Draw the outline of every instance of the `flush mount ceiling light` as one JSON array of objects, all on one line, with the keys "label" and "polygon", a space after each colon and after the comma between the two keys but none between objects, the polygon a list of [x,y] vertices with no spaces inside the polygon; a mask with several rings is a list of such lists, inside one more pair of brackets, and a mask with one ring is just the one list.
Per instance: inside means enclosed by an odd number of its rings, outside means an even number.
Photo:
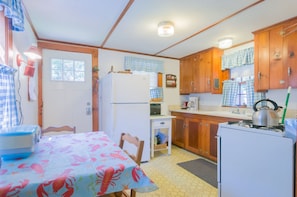
[{"label": "flush mount ceiling light", "polygon": [[224,38],[220,40],[219,41],[219,48],[221,49],[225,49],[231,47],[233,42],[232,38]]},{"label": "flush mount ceiling light", "polygon": [[162,21],[164,22],[160,22],[158,25],[158,35],[161,37],[168,37],[173,35],[174,33],[174,26],[172,22],[168,21]]}]

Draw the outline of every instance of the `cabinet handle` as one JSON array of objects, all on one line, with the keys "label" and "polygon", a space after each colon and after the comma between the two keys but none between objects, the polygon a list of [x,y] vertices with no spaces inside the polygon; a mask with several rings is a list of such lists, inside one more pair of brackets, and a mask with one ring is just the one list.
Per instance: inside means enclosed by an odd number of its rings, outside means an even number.
[{"label": "cabinet handle", "polygon": [[292,75],[291,74],[291,67],[288,67],[287,73],[288,71],[288,76]]},{"label": "cabinet handle", "polygon": [[257,76],[260,81],[261,78],[261,71],[260,73],[259,71]]}]

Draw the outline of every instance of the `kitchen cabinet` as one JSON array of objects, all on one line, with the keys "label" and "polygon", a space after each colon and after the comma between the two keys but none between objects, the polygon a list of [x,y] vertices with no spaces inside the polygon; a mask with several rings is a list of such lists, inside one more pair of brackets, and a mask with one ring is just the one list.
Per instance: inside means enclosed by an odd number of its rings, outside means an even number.
[{"label": "kitchen cabinet", "polygon": [[176,118],[172,119],[172,144],[174,144],[182,148],[186,147],[185,146],[185,134],[184,130],[185,124],[185,119],[183,115],[179,113],[172,113],[173,117],[174,115],[175,117]]},{"label": "kitchen cabinet", "polygon": [[180,60],[180,94],[189,94],[191,93],[192,83],[192,56],[188,56],[190,57],[186,57]]},{"label": "kitchen cabinet", "polygon": [[269,33],[268,31],[264,31],[258,33],[254,35],[254,77],[254,87],[255,91],[264,91],[269,89]]},{"label": "kitchen cabinet", "polygon": [[265,91],[269,89],[285,89],[289,86],[296,88],[297,86],[297,54],[297,49],[296,45],[297,37],[297,33],[296,29],[292,28],[297,26],[297,17],[254,32],[254,40],[255,44],[254,53],[255,60],[254,64],[255,68],[255,91]]},{"label": "kitchen cabinet", "polygon": [[217,48],[211,48],[191,55],[183,58],[180,61],[180,94],[201,93],[205,93],[210,92],[216,94],[222,93],[222,82],[226,76],[228,78],[230,76],[225,74],[230,72],[228,70],[224,71],[221,70],[221,61],[222,51]]},{"label": "kitchen cabinet", "polygon": [[286,57],[283,62],[284,64],[284,73],[286,77],[287,75],[287,81],[285,81],[285,87],[292,86],[290,87],[297,88],[297,39],[297,19],[295,19],[287,24],[284,28],[285,29],[289,29],[286,31],[293,31],[291,27],[295,28],[294,32],[290,34],[285,34],[283,42],[283,49],[284,47],[283,53],[284,57]]},{"label": "kitchen cabinet", "polygon": [[172,120],[172,143],[184,149],[214,161],[217,161],[217,139],[216,137],[219,123],[230,121],[239,121],[238,119],[221,117],[215,116],[209,116],[205,115],[188,113],[176,112],[172,112],[171,115],[177,117]]},{"label": "kitchen cabinet", "polygon": [[196,73],[198,73],[197,77],[195,77],[194,81],[197,81],[197,89],[193,91],[195,92],[193,93],[200,93],[211,92],[211,88],[212,68],[212,52],[211,50],[207,50],[199,53],[198,72]]},{"label": "kitchen cabinet", "polygon": [[199,137],[200,131],[200,121],[201,120],[189,117],[185,119],[185,125],[184,129],[185,135],[185,149],[186,149],[197,154],[199,154],[199,141],[200,135]]}]

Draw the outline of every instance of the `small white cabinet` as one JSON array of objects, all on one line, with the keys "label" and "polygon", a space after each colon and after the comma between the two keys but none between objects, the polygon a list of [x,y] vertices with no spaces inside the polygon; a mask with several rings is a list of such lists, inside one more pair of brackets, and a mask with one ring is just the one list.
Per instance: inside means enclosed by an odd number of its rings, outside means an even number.
[{"label": "small white cabinet", "polygon": [[[171,132],[172,118],[174,118],[174,116],[164,116],[160,115],[162,116],[152,116],[150,117],[151,127],[151,156],[153,159],[154,155],[155,150],[156,151],[165,150],[167,149],[168,151],[168,155],[172,154],[171,153],[171,140],[172,142]],[[159,132],[164,136],[166,136],[167,142],[158,144],[155,137],[158,132]]]}]

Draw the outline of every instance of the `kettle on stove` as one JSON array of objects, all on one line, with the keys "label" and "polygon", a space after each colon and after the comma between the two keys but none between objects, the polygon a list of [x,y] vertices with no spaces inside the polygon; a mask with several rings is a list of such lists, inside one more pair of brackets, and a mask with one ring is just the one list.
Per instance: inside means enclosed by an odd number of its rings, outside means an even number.
[{"label": "kettle on stove", "polygon": [[[257,126],[270,127],[278,126],[279,124],[279,119],[280,119],[278,114],[277,111],[280,107],[273,101],[269,99],[264,99],[257,101],[253,106],[254,112],[252,118],[253,125]],[[274,106],[274,109],[269,108],[267,105],[262,106],[259,108],[257,108],[257,104],[261,102],[266,102],[264,101],[269,102]]]}]

